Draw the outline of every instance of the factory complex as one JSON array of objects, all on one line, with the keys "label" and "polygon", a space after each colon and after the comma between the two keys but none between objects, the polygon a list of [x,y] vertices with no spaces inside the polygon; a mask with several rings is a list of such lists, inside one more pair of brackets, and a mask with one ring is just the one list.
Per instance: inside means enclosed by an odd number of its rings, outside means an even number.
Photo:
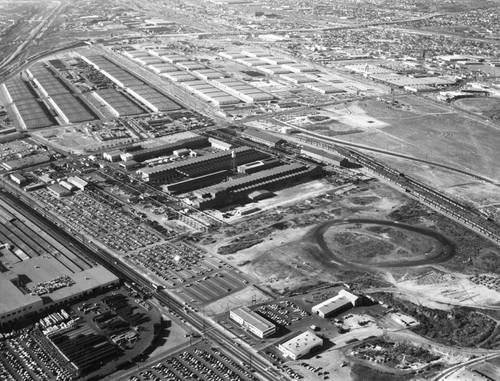
[{"label": "factory complex", "polygon": [[262,189],[270,190],[279,186],[289,185],[295,182],[308,180],[320,175],[322,171],[316,166],[306,166],[301,164],[294,163],[290,164],[286,164],[254,173],[244,177],[234,179],[212,186],[199,189],[193,192],[195,197],[190,200],[194,206],[202,209],[221,206],[225,203],[231,203],[245,198],[250,193]]},{"label": "factory complex", "polygon": [[123,90],[138,102],[152,112],[163,112],[177,110],[181,108],[178,104],[173,101],[166,95],[156,88],[140,79],[136,76],[106,56],[95,54],[80,55],[81,59],[96,69],[110,80],[119,88]]},{"label": "factory complex", "polygon": [[273,95],[242,81],[235,78],[229,78],[229,74],[225,72],[211,68],[206,65],[186,56],[178,54],[167,49],[150,49],[148,50],[124,50],[123,55],[141,65],[151,70],[166,79],[178,85],[199,98],[216,106],[221,106],[242,103],[250,103],[270,101],[276,98]]},{"label": "factory complex", "polygon": [[119,279],[103,267],[92,263],[77,255],[62,242],[57,242],[53,238],[42,233],[38,233],[1,199],[0,204],[0,218],[2,222],[0,230],[0,288],[2,292],[2,303],[0,303],[0,326],[20,321],[29,317],[38,315],[62,306],[70,302],[74,302],[115,285],[119,284]]}]

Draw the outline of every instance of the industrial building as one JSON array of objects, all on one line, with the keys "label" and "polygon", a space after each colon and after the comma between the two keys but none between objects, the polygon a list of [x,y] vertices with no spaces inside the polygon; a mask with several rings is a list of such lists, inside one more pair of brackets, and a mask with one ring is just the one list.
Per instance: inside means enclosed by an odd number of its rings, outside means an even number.
[{"label": "industrial building", "polygon": [[181,108],[180,106],[159,90],[138,78],[130,72],[103,55],[80,55],[81,59],[98,70],[115,84],[129,94],[142,105],[154,112],[165,112],[177,110]]},{"label": "industrial building", "polygon": [[50,232],[45,238],[39,237],[39,232],[32,229],[3,199],[0,203],[0,233],[2,240],[0,247],[0,289],[2,293],[0,307],[0,326],[19,321],[62,305],[119,283],[119,279],[103,267],[99,265],[94,265],[82,257],[77,256],[70,247],[51,238]]},{"label": "industrial building", "polygon": [[51,156],[44,154],[38,154],[16,159],[7,161],[0,164],[8,171],[18,170],[21,169],[50,162],[52,160]]},{"label": "industrial building", "polygon": [[193,70],[193,74],[204,80],[214,79],[219,78],[224,78],[225,76],[224,74],[220,72],[213,69],[206,68],[206,69]]},{"label": "industrial building", "polygon": [[237,171],[240,173],[250,174],[275,167],[280,165],[281,163],[278,159],[274,158],[268,158],[270,159],[261,160],[250,163],[244,164],[237,167]]},{"label": "industrial building", "polygon": [[153,64],[161,64],[165,62],[160,58],[150,56],[146,57],[136,58],[135,61],[136,61],[142,65],[145,66]]},{"label": "industrial building", "polygon": [[[159,182],[184,178],[194,178],[224,170],[231,170],[233,167],[258,160],[269,158],[269,155],[248,147],[240,147],[230,151],[225,151],[187,159],[182,161],[161,165],[150,168],[145,168],[138,170],[142,177],[143,181],[148,182]],[[232,157],[234,151],[235,158]]]},{"label": "industrial building", "polygon": [[180,69],[174,65],[170,63],[162,62],[164,63],[150,64],[149,63],[148,67],[157,74],[165,73],[176,72],[180,71]]},{"label": "industrial building", "polygon": [[250,58],[247,57],[243,58],[239,58],[235,60],[237,62],[242,64],[246,66],[253,67],[265,66],[269,64],[268,63],[258,58]]},{"label": "industrial building", "polygon": [[77,96],[72,93],[72,92],[62,80],[58,78],[52,70],[42,64],[38,64],[26,70],[26,73],[36,86],[38,91],[46,98],[48,103],[57,113],[61,121],[65,123],[78,123],[93,120],[97,118],[93,111]]},{"label": "industrial building", "polygon": [[[90,295],[94,292],[119,284],[119,279],[105,268],[101,266],[92,267],[79,272],[72,273],[54,257],[47,258],[39,256],[31,259],[22,260],[9,266],[9,271],[0,273],[0,288],[2,292],[2,303],[0,303],[0,326],[13,322],[18,321],[69,302],[73,302],[84,296]],[[29,283],[24,283],[27,278]]]},{"label": "industrial building", "polygon": [[28,83],[22,80],[20,77],[16,76],[5,83],[1,85],[1,87],[6,96],[8,102],[13,104],[12,109],[18,117],[23,129],[30,129],[48,127],[57,124],[46,104],[37,100],[37,95]]},{"label": "industrial building", "polygon": [[161,76],[166,78],[172,81],[173,82],[184,83],[182,82],[196,81],[198,78],[194,75],[185,71],[177,71],[175,72],[165,72],[161,73]]},{"label": "industrial building", "polygon": [[228,93],[242,100],[247,103],[251,103],[263,101],[269,101],[274,99],[273,95],[268,93],[248,84],[249,83],[232,78],[224,78],[220,79],[214,79],[212,82],[214,85]]},{"label": "industrial building", "polygon": [[67,182],[73,185],[79,189],[81,190],[85,190],[85,189],[89,184],[88,182],[84,180],[77,176],[72,176],[74,177],[68,177]]},{"label": "industrial building", "polygon": [[210,142],[211,146],[217,149],[224,151],[231,149],[233,146],[232,144],[212,137],[209,137],[208,140]]},{"label": "industrial building", "polygon": [[292,72],[288,69],[286,69],[281,66],[275,65],[271,65],[267,66],[261,66],[256,69],[266,74],[273,75],[286,74]]},{"label": "industrial building", "polygon": [[197,70],[206,69],[208,68],[204,65],[194,61],[183,61],[185,62],[180,62],[176,63],[176,66],[184,70],[190,71],[193,70]]},{"label": "industrial building", "polygon": [[270,53],[261,49],[257,48],[248,47],[241,50],[241,54],[242,53],[249,57],[266,57],[270,56]]},{"label": "industrial building", "polygon": [[19,173],[11,173],[10,176],[11,180],[18,185],[21,186],[25,185],[27,183],[28,179]]},{"label": "industrial building", "polygon": [[122,152],[123,151],[118,150],[114,150],[112,151],[111,151],[103,153],[103,158],[108,161],[112,162],[116,162],[121,160],[120,154],[121,156]]},{"label": "industrial building", "polygon": [[151,159],[161,156],[168,155],[172,155],[174,151],[183,148],[193,149],[205,147],[209,146],[208,138],[201,136],[194,136],[194,137],[183,139],[172,143],[168,143],[153,147],[146,148],[130,152],[122,153],[119,157],[124,161],[135,161],[140,162]]},{"label": "industrial building", "polygon": [[242,51],[229,51],[225,52],[221,52],[218,54],[222,57],[233,60],[246,57],[246,55],[242,53],[240,52]]},{"label": "industrial building", "polygon": [[314,349],[323,346],[323,339],[317,336],[313,333],[309,331],[306,331],[281,344],[279,344],[278,348],[281,352],[283,356],[289,358],[294,361],[310,353]]},{"label": "industrial building", "polygon": [[205,187],[219,183],[229,177],[231,173],[228,169],[216,172],[185,180],[175,183],[166,185],[165,190],[170,194],[179,194],[191,192],[202,187]]},{"label": "industrial building", "polygon": [[248,139],[261,144],[265,145],[274,149],[280,142],[284,142],[282,138],[276,136],[257,129],[250,128],[245,130],[241,134],[241,136]]},{"label": "industrial building", "polygon": [[287,69],[295,73],[315,72],[319,70],[316,69],[308,65],[300,63],[289,63],[285,64],[282,64],[283,68]]},{"label": "industrial building", "polygon": [[150,55],[147,51],[141,50],[127,50],[129,51],[124,51],[123,54],[129,58],[133,59],[150,56]]},{"label": "industrial building", "polygon": [[112,88],[96,90],[93,94],[100,103],[107,107],[110,112],[116,117],[137,115],[140,114],[145,113],[145,110],[141,108],[131,100],[127,96],[120,92]]},{"label": "industrial building", "polygon": [[206,101],[211,102],[218,106],[224,105],[241,103],[240,99],[230,94],[226,91],[222,90],[217,87],[202,80],[192,80],[192,81],[183,82],[182,86],[200,98]]},{"label": "industrial building", "polygon": [[59,184],[55,184],[48,186],[47,189],[50,193],[59,198],[63,197],[68,196],[71,194],[71,191]]},{"label": "industrial building", "polygon": [[190,60],[189,59],[188,57],[170,52],[169,54],[164,54],[160,55],[161,58],[170,63],[186,62]]},{"label": "industrial building", "polygon": [[296,63],[296,61],[292,59],[284,57],[268,56],[267,56],[260,58],[264,61],[272,65],[279,65],[292,63]]},{"label": "industrial building", "polygon": [[294,74],[284,74],[280,75],[280,77],[290,82],[295,84],[299,84],[317,82],[316,79],[307,76],[302,74],[292,73]]},{"label": "industrial building", "polygon": [[340,156],[333,154],[330,152],[315,148],[311,147],[303,146],[300,150],[300,155],[311,159],[319,163],[323,163],[331,165],[342,166],[346,164],[348,160]]},{"label": "industrial building", "polygon": [[279,166],[241,177],[219,184],[210,187],[199,189],[193,192],[194,198],[189,200],[193,205],[199,208],[211,208],[241,200],[247,198],[248,194],[256,190],[264,189],[269,190],[270,188],[281,187],[294,182],[307,180],[319,175],[322,170],[316,166],[309,167],[299,164],[294,163]]},{"label": "industrial building", "polygon": [[250,332],[259,338],[263,338],[271,335],[276,332],[276,325],[270,322],[266,319],[254,312],[247,307],[244,306],[230,312],[230,318],[234,321],[241,325],[244,329]]},{"label": "industrial building", "polygon": [[312,313],[318,314],[320,317],[325,318],[333,316],[338,314],[358,305],[360,301],[360,297],[349,292],[345,290],[341,290],[336,296],[325,301],[319,304],[312,307]]},{"label": "industrial building", "polygon": [[320,82],[314,82],[310,83],[305,83],[304,85],[305,87],[322,94],[329,94],[342,93],[346,92],[344,90],[331,85],[331,84]]}]

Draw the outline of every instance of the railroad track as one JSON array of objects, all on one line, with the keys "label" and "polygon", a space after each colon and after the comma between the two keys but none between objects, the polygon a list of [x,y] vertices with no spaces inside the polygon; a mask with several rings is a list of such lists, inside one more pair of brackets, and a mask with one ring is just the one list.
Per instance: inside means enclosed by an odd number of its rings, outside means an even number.
[{"label": "railroad track", "polygon": [[[60,242],[65,242],[73,248],[78,250],[80,254],[95,262],[100,264],[113,273],[123,281],[134,284],[143,295],[153,297],[189,324],[207,340],[219,347],[239,363],[250,363],[262,380],[267,381],[273,381],[287,378],[275,368],[271,368],[269,362],[243,345],[235,342],[218,327],[216,322],[205,316],[192,311],[188,313],[185,309],[184,303],[176,299],[166,290],[157,290],[146,277],[130,268],[111,254],[75,232],[70,233],[61,228],[61,222],[49,213],[41,213],[33,201],[12,187],[12,193],[0,189],[0,198],[8,201],[10,205],[15,206],[16,211]],[[17,197],[13,192],[17,193]]]}]

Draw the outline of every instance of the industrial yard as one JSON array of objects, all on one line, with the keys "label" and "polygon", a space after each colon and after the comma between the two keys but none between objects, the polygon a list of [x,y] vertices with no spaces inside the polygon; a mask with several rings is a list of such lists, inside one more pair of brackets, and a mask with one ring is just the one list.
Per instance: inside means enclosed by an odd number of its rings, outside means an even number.
[{"label": "industrial yard", "polygon": [[498,380],[500,253],[498,171],[499,71],[497,4],[491,1],[442,3],[422,0],[410,4],[385,0],[379,3],[263,1],[87,2],[83,4],[60,2],[11,4],[0,2],[0,128],[0,378],[11,381],[96,380],[134,381],[201,380],[271,381],[275,380],[392,381]]}]

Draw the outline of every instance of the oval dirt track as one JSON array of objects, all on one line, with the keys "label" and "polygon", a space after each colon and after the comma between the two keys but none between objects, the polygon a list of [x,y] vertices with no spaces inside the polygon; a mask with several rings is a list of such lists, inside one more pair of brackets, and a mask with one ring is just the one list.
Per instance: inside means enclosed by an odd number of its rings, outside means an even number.
[{"label": "oval dirt track", "polygon": [[[352,267],[359,269],[370,270],[374,268],[382,268],[409,267],[440,263],[448,260],[454,256],[455,252],[455,248],[453,242],[443,235],[431,229],[409,225],[397,222],[373,219],[345,219],[343,220],[333,220],[325,223],[317,227],[313,232],[312,238],[320,247],[323,253],[331,260],[337,263]],[[375,264],[365,265],[346,261],[332,252],[325,240],[324,235],[331,226],[340,225],[347,225],[349,224],[365,224],[389,226],[414,232],[427,236],[436,240],[441,244],[443,249],[439,254],[429,258],[414,260],[407,260],[380,262]]]}]

